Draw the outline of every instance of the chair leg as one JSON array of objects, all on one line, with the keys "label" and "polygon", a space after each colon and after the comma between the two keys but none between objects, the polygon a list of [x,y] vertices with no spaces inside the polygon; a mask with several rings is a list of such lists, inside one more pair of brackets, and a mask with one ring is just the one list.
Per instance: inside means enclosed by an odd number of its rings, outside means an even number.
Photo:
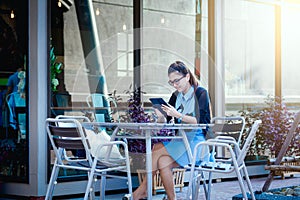
[{"label": "chair leg", "polygon": [[132,184],[131,173],[129,172],[127,172],[127,178],[128,192],[128,196],[129,196],[131,200],[133,200],[133,194],[132,196],[133,191],[132,190]]},{"label": "chair leg", "polygon": [[251,182],[249,177],[248,172],[245,166],[243,167],[243,171],[247,184],[249,190],[252,198],[252,200],[255,200],[255,197]]},{"label": "chair leg", "polygon": [[106,181],[106,175],[105,177],[106,172],[103,173],[104,175],[105,176],[101,176],[100,189],[100,200],[105,200],[105,195]]},{"label": "chair leg", "polygon": [[[202,180],[204,179],[204,175],[202,171],[199,171],[197,169],[195,173],[195,170],[192,176],[191,175],[192,179],[190,181],[189,179],[189,184],[188,188],[187,199],[197,200],[198,198],[200,185]],[[204,190],[206,193],[206,187],[207,186],[203,185],[204,186]]]},{"label": "chair leg", "polygon": [[206,199],[209,200],[210,200],[211,191],[212,181],[212,172],[209,172],[209,177],[208,190],[206,195]]},{"label": "chair leg", "polygon": [[193,198],[194,194],[193,196],[194,191],[195,181],[194,177],[195,173],[195,164],[194,159],[191,164],[190,176],[189,181],[187,193],[186,199],[190,199]]},{"label": "chair leg", "polygon": [[46,194],[45,200],[51,200],[52,198],[54,188],[56,183],[55,183],[57,179],[59,171],[59,167],[57,166],[57,162],[56,160],[53,166],[52,173],[51,171],[51,176],[48,186]]},{"label": "chair leg", "polygon": [[[203,177],[202,176],[203,174],[202,173],[204,172],[200,171],[202,172],[197,171],[196,176],[197,178],[195,180],[195,184],[193,189],[194,191],[193,190],[193,195],[192,199],[194,200],[198,199],[199,193],[199,188],[201,181]],[[198,174],[201,173],[201,175]]]},{"label": "chair leg", "polygon": [[187,200],[191,199],[190,194],[192,190],[192,188],[194,184],[191,182],[195,181],[193,179],[189,179],[189,182],[187,191],[186,198]]},{"label": "chair leg", "polygon": [[94,192],[94,179],[95,171],[97,163],[97,161],[98,160],[94,159],[94,162],[93,162],[91,170],[88,176],[88,182],[87,184],[85,193],[84,200],[88,200],[89,196],[91,197],[94,195],[92,195]]},{"label": "chair leg", "polygon": [[241,171],[237,168],[239,167],[235,166],[235,169],[239,183],[243,196],[245,200],[248,200],[247,193],[246,195],[246,190],[244,185],[243,180],[241,173]]},{"label": "chair leg", "polygon": [[190,189],[191,191],[189,194],[189,199],[193,200],[197,199],[195,198],[196,194],[197,187],[198,181],[197,183],[197,178],[196,178],[192,180],[191,184],[192,184]]},{"label": "chair leg", "polygon": [[208,191],[208,186],[205,179],[204,173],[205,172],[201,171],[201,174],[203,182],[203,186],[205,197],[207,197]]},{"label": "chair leg", "polygon": [[[97,177],[95,174],[94,174],[91,186],[90,188],[89,197],[90,200],[95,200],[95,185]],[[89,178],[89,175],[88,176]]]},{"label": "chair leg", "polygon": [[126,163],[127,178],[128,192],[131,200],[133,200],[132,189],[132,182],[130,168],[129,158],[128,160],[129,156],[127,156]]}]

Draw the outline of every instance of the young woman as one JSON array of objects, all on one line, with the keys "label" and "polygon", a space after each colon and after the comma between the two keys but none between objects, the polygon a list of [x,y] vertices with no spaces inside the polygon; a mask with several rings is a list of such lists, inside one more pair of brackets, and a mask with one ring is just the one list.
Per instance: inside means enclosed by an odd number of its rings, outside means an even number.
[{"label": "young woman", "polygon": [[[171,120],[175,120],[175,123],[185,123],[189,124],[206,123],[210,123],[211,116],[210,111],[210,102],[207,90],[199,86],[197,81],[193,75],[183,62],[177,61],[171,64],[168,69],[169,84],[173,86],[176,90],[172,95],[169,101],[168,106],[162,105],[162,109],[167,113],[167,119],[160,111],[155,110],[158,117],[158,122],[167,122]],[[173,168],[187,165],[189,162],[188,156],[183,141],[174,139],[173,141],[154,144],[152,151],[152,163],[153,175],[158,169],[164,186],[164,187],[169,200],[174,200],[176,197],[172,173]],[[197,129],[186,133],[192,151],[197,143],[205,140],[205,130]],[[137,200],[145,198],[147,195],[147,182],[145,179],[138,188],[137,188],[133,194],[133,199]]]}]

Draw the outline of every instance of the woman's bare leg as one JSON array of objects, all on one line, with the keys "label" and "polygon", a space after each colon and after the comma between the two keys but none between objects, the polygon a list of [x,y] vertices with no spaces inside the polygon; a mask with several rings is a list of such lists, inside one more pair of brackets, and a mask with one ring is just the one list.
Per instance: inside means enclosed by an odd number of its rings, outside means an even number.
[{"label": "woman's bare leg", "polygon": [[139,187],[134,191],[133,196],[133,200],[137,200],[141,199],[145,197],[147,197],[147,181],[146,177],[145,177]]},{"label": "woman's bare leg", "polygon": [[[165,146],[161,143],[156,143],[158,144],[155,144],[152,150],[152,175],[153,177],[158,169],[158,161],[161,156],[165,156],[169,154],[168,153],[164,147]],[[134,200],[138,200],[147,196],[147,183],[146,176],[145,178],[140,185],[134,192],[133,194],[133,198]]]},{"label": "woman's bare leg", "polygon": [[158,162],[159,164],[159,170],[161,179],[165,189],[166,193],[168,197],[168,200],[176,200],[176,197],[174,185],[173,175],[172,168],[180,166],[169,156],[161,156]]}]

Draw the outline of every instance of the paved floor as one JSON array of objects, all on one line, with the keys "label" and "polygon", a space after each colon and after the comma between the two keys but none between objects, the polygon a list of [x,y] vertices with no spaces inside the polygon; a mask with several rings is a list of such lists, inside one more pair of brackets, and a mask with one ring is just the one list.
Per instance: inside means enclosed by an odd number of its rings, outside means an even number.
[{"label": "paved floor", "polygon": [[[214,200],[232,200],[232,197],[236,195],[241,193],[239,185],[237,180],[231,180],[229,181],[227,180],[222,182],[214,183],[212,187],[211,199]],[[281,177],[275,177],[269,189],[279,188],[284,187],[291,186],[300,185],[300,174],[297,174],[293,176],[295,177],[286,177],[285,179],[281,179]],[[251,178],[251,181],[254,191],[260,191],[264,184],[266,179],[266,177],[261,177],[257,178]],[[111,194],[106,196],[106,200],[121,200],[124,194]],[[182,192],[177,191],[177,199],[180,200],[186,200],[186,195],[187,187],[185,187]],[[162,200],[165,195],[164,196],[164,191],[160,191],[159,193],[151,198],[154,200]],[[205,199],[203,189],[203,187],[200,187],[200,193],[198,199]],[[82,199],[80,198],[67,198],[70,199]],[[300,196],[299,199],[300,200]]]},{"label": "paved floor", "polygon": [[[232,200],[232,197],[236,195],[241,193],[239,185],[237,180],[224,180],[220,182],[213,183],[211,196],[211,200]],[[300,185],[300,174],[295,174],[294,177],[286,177],[285,179],[281,179],[281,177],[277,177],[273,180],[269,189],[281,188],[283,187]],[[254,191],[260,191],[264,184],[267,177],[260,177],[258,178],[251,178],[251,181]],[[110,193],[111,194],[106,195],[106,200],[121,200],[124,195],[125,194],[119,191],[115,191]],[[186,195],[187,187],[185,187],[181,193],[178,188],[177,192],[177,200],[187,200]],[[52,198],[58,200],[79,200],[84,199],[77,195],[76,196],[66,197]],[[163,190],[158,192],[158,194],[152,197],[152,200],[162,200],[165,195]],[[205,199],[203,189],[203,187],[200,187],[200,191],[198,199]],[[11,200],[15,198],[0,198],[0,200]],[[299,199],[300,200],[300,196]]]}]

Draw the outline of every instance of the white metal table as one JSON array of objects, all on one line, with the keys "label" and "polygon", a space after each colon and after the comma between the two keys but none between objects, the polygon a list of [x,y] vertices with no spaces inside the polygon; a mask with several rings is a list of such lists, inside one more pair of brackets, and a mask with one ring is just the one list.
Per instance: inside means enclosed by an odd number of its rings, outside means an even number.
[{"label": "white metal table", "polygon": [[[124,138],[129,139],[145,139],[146,143],[146,162],[147,184],[147,193],[148,199],[152,199],[152,158],[151,139],[170,139],[175,138],[182,139],[185,145],[189,157],[190,163],[192,160],[192,153],[184,130],[205,129],[209,124],[173,124],[151,123],[118,123],[96,122],[90,122],[88,123],[83,123],[83,126],[89,128],[96,128],[94,127],[103,128],[112,128],[113,132],[111,136],[111,140],[113,141],[116,139]],[[160,136],[155,133],[162,129],[178,130],[177,136]],[[138,130],[140,131],[134,131],[137,133],[132,133],[132,130]],[[126,130],[131,130],[127,132]]]}]

